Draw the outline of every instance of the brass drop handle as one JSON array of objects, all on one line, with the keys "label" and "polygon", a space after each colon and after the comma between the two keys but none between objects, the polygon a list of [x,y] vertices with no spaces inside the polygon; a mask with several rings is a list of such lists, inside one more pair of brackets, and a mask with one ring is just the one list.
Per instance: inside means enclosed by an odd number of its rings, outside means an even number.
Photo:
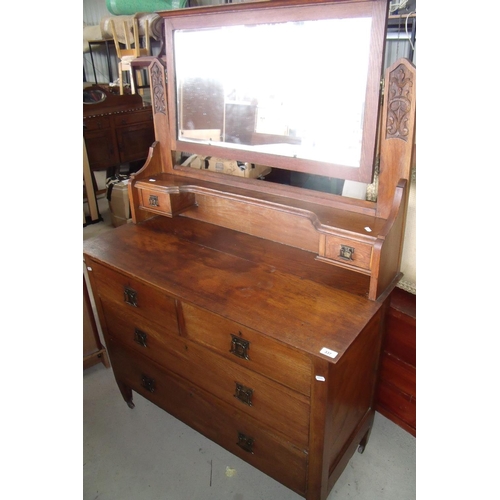
[{"label": "brass drop handle", "polygon": [[238,336],[231,334],[231,345],[230,352],[236,356],[242,359],[249,360],[249,352],[250,342]]},{"label": "brass drop handle", "polygon": [[137,300],[137,292],[131,288],[125,285],[124,290],[124,299],[126,303],[134,307],[138,307]]},{"label": "brass drop handle", "polygon": [[353,260],[353,256],[355,249],[352,247],[344,245],[341,245],[340,250],[339,257],[343,259],[352,261]]},{"label": "brass drop handle", "polygon": [[159,205],[158,196],[154,195],[150,195],[149,198],[149,205],[153,207],[159,207]]},{"label": "brass drop handle", "polygon": [[141,383],[142,387],[152,393],[155,391],[155,381],[154,379],[143,374],[142,377],[142,381]]},{"label": "brass drop handle", "polygon": [[245,404],[252,407],[252,403],[253,389],[247,387],[237,382],[236,383],[236,387],[234,396],[239,400]]},{"label": "brass drop handle", "polygon": [[254,439],[240,432],[238,432],[238,440],[236,444],[245,451],[252,454],[254,453],[253,451]]},{"label": "brass drop handle", "polygon": [[147,334],[141,330],[137,328],[135,328],[134,333],[134,340],[135,342],[143,347],[148,347],[147,344]]}]

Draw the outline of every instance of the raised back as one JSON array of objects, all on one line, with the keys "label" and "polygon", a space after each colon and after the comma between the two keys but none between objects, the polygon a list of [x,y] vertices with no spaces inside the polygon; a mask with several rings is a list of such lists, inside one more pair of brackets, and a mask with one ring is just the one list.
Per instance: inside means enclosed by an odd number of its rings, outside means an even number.
[{"label": "raised back", "polygon": [[[383,104],[380,108],[381,58],[388,4],[386,0],[322,1],[307,2],[292,0],[237,4],[228,6],[201,7],[160,13],[165,19],[167,61],[155,59],[149,67],[156,140],[144,168],[132,176],[129,188],[133,221],[137,223],[157,215],[172,217],[180,216],[207,222],[311,252],[322,262],[370,277],[366,296],[375,299],[388,292],[400,278],[399,269],[403,238],[411,154],[413,150],[415,118],[415,68],[406,61],[399,61],[386,72]],[[183,105],[176,70],[182,66],[170,42],[175,39],[177,30],[195,30],[209,26],[239,26],[242,22],[257,27],[261,23],[312,20],[317,18],[359,19],[368,16],[371,21],[371,35],[367,93],[370,97],[364,108],[363,140],[368,137],[369,149],[380,150],[380,170],[377,202],[371,202],[250,178],[191,168],[180,164],[180,152],[219,155],[223,158],[244,164],[261,163],[276,169],[290,169],[312,174],[337,173],[339,165],[330,164],[328,172],[323,162],[255,152],[201,140],[181,140],[178,116]],[[214,46],[209,59],[216,60],[224,50]],[[339,68],[338,77],[349,81],[350,72]],[[374,100],[372,95],[373,75],[377,75],[377,91]],[[210,134],[219,127],[206,126],[204,133]],[[296,68],[299,73],[303,65],[299,59]],[[315,82],[315,75],[310,75],[310,81]],[[203,98],[210,104],[210,95]],[[361,175],[357,180],[367,181]],[[373,124],[380,123],[378,130]]]}]

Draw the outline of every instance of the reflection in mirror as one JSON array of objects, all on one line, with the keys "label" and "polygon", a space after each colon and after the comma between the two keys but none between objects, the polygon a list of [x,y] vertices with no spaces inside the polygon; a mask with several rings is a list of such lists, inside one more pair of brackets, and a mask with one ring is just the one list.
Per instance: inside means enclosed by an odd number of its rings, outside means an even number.
[{"label": "reflection in mirror", "polygon": [[373,182],[371,184],[330,177],[278,169],[273,169],[265,177],[266,181],[278,183],[309,190],[324,192],[367,201],[376,202],[378,194],[378,169],[375,170]]},{"label": "reflection in mirror", "polygon": [[86,104],[94,104],[102,102],[106,99],[106,95],[104,91],[97,89],[85,90],[84,88],[83,93],[83,103]]},{"label": "reflection in mirror", "polygon": [[[331,163],[346,167],[359,168],[362,154],[364,115],[367,86],[372,21],[370,17],[316,20],[245,26],[229,26],[199,30],[183,29],[175,31],[175,66],[177,90],[177,139],[302,159]],[[225,57],[218,58],[206,57],[209,48],[216,51],[224,50]]]}]

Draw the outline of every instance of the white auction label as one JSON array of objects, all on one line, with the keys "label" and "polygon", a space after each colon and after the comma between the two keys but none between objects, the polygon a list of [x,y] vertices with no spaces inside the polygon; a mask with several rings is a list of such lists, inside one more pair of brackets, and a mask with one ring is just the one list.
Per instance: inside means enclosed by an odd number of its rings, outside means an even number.
[{"label": "white auction label", "polygon": [[320,353],[332,358],[335,358],[338,354],[338,352],[332,350],[325,347],[320,350]]}]

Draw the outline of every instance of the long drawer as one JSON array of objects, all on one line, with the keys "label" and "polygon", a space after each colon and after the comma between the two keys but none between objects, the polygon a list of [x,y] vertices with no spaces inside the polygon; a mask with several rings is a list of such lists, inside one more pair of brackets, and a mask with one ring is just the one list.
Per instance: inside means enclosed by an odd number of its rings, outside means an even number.
[{"label": "long drawer", "polygon": [[251,329],[238,324],[212,313],[183,302],[182,307],[184,332],[187,337],[214,350],[226,358],[250,369],[263,374],[292,389],[310,397],[311,375],[311,362],[306,354],[271,339]]},{"label": "long drawer", "polygon": [[301,495],[305,495],[306,485],[307,451],[291,443],[278,432],[268,428],[259,421],[254,419],[233,406],[217,398],[181,377],[111,340],[108,347],[115,375],[117,379],[171,414],[207,437]]},{"label": "long drawer", "polygon": [[105,300],[112,302],[117,311],[118,315],[126,316],[132,314],[138,314],[156,323],[178,331],[176,305],[175,299],[162,292],[135,279],[108,268],[94,261],[89,261],[95,279],[96,293]]},{"label": "long drawer", "polygon": [[[134,352],[156,362],[161,366],[182,376],[232,406],[284,434],[292,442],[303,448],[307,448],[308,442],[310,402],[308,398],[290,389],[246,368],[231,362],[201,346],[182,337],[173,335],[167,336],[155,329],[153,323],[145,324],[140,314],[130,323],[120,318],[110,303],[102,302],[108,334],[112,338],[124,344]],[[145,345],[137,340],[136,329],[146,333]]]}]

